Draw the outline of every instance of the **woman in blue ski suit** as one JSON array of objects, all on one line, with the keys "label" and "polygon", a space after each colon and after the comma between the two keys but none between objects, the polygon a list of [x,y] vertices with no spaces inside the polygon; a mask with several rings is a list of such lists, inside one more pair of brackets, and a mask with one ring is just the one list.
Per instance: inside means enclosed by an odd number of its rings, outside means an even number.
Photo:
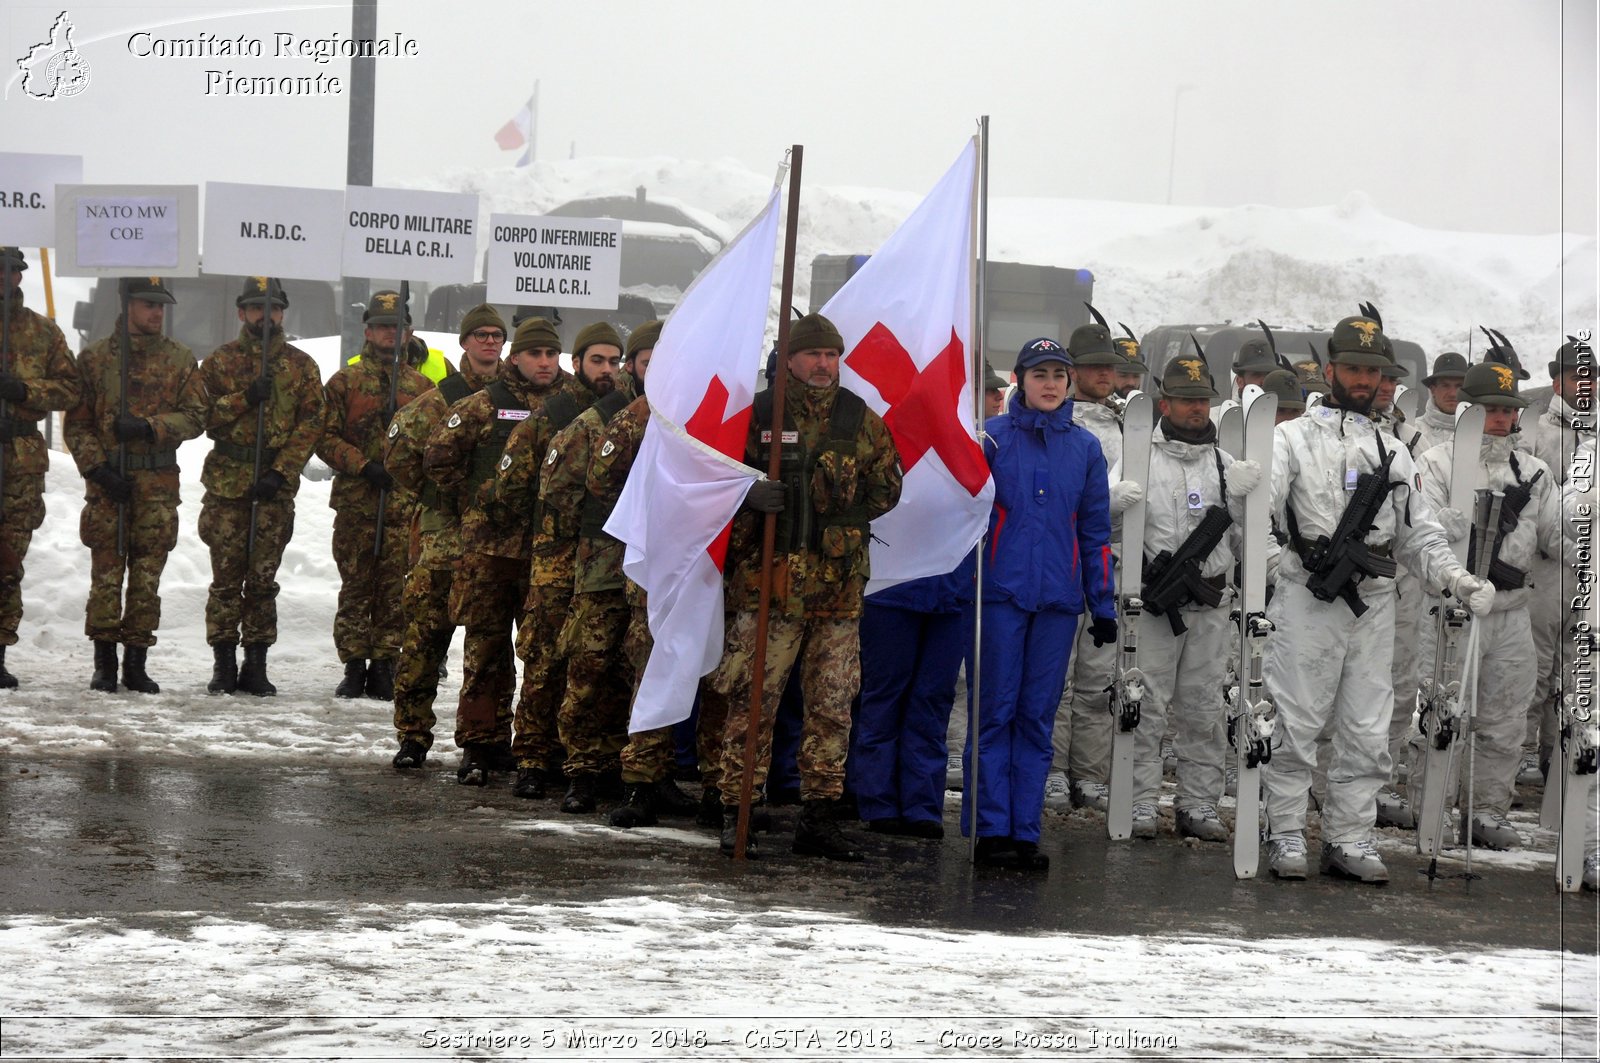
[{"label": "woman in blue ski suit", "polygon": [[[1050,766],[1052,725],[1065,682],[1078,617],[1087,609],[1091,616],[1089,632],[1097,646],[1116,639],[1107,466],[1096,438],[1073,423],[1068,352],[1056,341],[1041,337],[1023,346],[1015,366],[1019,385],[1006,412],[987,421],[984,449],[995,481],[995,499],[985,551],[981,614],[981,687],[977,728],[969,728],[962,816],[963,834],[970,833],[975,781],[979,862],[1043,870],[1049,859],[1038,851],[1045,779]],[[971,776],[971,743],[974,732],[979,742],[977,779]]]}]

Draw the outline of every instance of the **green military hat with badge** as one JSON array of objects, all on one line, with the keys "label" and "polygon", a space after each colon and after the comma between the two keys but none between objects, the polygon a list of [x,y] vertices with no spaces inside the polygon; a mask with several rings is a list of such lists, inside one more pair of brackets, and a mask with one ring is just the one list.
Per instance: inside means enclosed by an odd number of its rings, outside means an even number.
[{"label": "green military hat with badge", "polygon": [[[1380,368],[1393,362],[1390,344],[1383,334],[1381,320],[1364,312],[1341,319],[1335,326],[1327,342],[1328,359],[1331,364]],[[1362,305],[1363,312],[1368,308],[1367,304]]]},{"label": "green military hat with badge", "polygon": [[1195,355],[1191,358],[1178,358],[1169,360],[1163,369],[1160,382],[1160,395],[1165,398],[1201,398],[1210,399],[1219,397],[1214,382],[1198,339],[1191,334],[1191,340],[1195,349]]},{"label": "green military hat with badge", "polygon": [[1139,342],[1127,325],[1119,321],[1119,326],[1126,335],[1112,338],[1116,351],[1125,359],[1126,364],[1117,367],[1120,372],[1143,375],[1149,373],[1149,368],[1143,359]]},{"label": "green military hat with badge", "polygon": [[412,324],[409,306],[402,308],[400,304],[400,293],[392,290],[384,290],[373,294],[363,315],[364,324],[375,326],[398,326],[403,313],[406,325]]},{"label": "green military hat with badge", "polygon": [[1124,365],[1126,360],[1117,350],[1105,320],[1092,304],[1084,303],[1095,320],[1073,330],[1066,345],[1074,367],[1115,366]]},{"label": "green military hat with badge", "polygon": [[288,307],[288,298],[278,279],[264,276],[252,276],[245,279],[241,293],[236,298],[236,307],[242,309],[248,306],[270,304],[280,309]]},{"label": "green military hat with badge", "polygon": [[173,304],[177,301],[159,277],[127,277],[119,280],[119,296],[131,300],[139,300],[152,303]]},{"label": "green military hat with badge", "polygon": [[1529,401],[1518,393],[1517,377],[1514,369],[1501,363],[1488,361],[1471,366],[1461,383],[1460,396],[1463,401],[1488,406],[1510,407],[1520,409],[1529,406]]},{"label": "green military hat with badge", "polygon": [[1519,380],[1528,380],[1532,375],[1523,367],[1519,356],[1511,343],[1501,331],[1480,326],[1480,329],[1489,340],[1490,344],[1484,358],[1485,362],[1502,364],[1513,370]]},{"label": "green military hat with badge", "polygon": [[1566,372],[1585,370],[1592,376],[1597,365],[1591,345],[1576,336],[1569,335],[1566,342],[1558,348],[1555,358],[1548,367],[1552,379]]},{"label": "green military hat with badge", "polygon": [[1291,369],[1280,368],[1268,373],[1261,385],[1264,392],[1277,396],[1278,410],[1304,411],[1306,407],[1305,395],[1298,374]]},{"label": "green military hat with badge", "polygon": [[1301,386],[1306,391],[1326,395],[1331,393],[1331,387],[1327,382],[1323,364],[1316,348],[1314,341],[1308,340],[1309,358],[1293,363],[1293,367],[1298,375]]}]

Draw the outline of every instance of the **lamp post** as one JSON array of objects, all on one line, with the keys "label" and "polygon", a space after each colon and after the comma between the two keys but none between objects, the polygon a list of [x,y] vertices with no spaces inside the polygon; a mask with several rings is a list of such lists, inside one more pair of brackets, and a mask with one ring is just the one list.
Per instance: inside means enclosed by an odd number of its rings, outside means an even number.
[{"label": "lamp post", "polygon": [[1170,205],[1173,201],[1173,191],[1175,172],[1176,140],[1178,121],[1179,104],[1183,93],[1195,89],[1194,85],[1190,83],[1182,83],[1175,88],[1172,109],[1171,139],[1169,149],[1169,169],[1166,202]]}]

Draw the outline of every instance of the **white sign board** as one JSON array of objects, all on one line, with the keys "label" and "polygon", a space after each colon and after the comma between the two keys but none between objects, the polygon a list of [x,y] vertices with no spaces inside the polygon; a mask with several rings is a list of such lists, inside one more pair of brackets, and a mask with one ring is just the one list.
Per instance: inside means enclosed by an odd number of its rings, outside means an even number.
[{"label": "white sign board", "polygon": [[112,276],[126,274],[153,276],[195,276],[198,272],[199,211],[197,186],[129,185],[59,185],[56,191],[56,247],[59,255],[58,274],[64,276]]},{"label": "white sign board", "polygon": [[487,257],[487,301],[497,303],[613,309],[618,306],[622,223],[617,219],[544,217],[491,214]]},{"label": "white sign board", "polygon": [[204,273],[219,275],[257,275],[337,282],[341,275],[341,256],[343,241],[343,190],[318,189],[219,182],[206,183],[203,252]]},{"label": "white sign board", "polygon": [[56,186],[82,184],[82,156],[18,153],[0,153],[0,245],[47,248],[55,246],[56,234],[55,222]]},{"label": "white sign board", "polygon": [[343,272],[347,277],[394,278],[435,283],[471,283],[475,272],[478,196],[471,194],[348,186],[345,195],[343,241]]}]

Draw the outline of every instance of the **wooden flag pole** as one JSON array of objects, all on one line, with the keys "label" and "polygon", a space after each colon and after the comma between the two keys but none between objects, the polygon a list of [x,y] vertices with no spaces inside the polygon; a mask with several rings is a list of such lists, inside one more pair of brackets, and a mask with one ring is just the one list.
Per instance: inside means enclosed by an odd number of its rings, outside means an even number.
[{"label": "wooden flag pole", "polygon": [[[752,675],[739,803],[734,860],[745,859],[751,814],[758,731],[764,700],[766,657],[777,524],[777,513],[769,513],[764,516],[755,643],[751,665]],[[789,154],[789,183],[786,227],[776,345],[775,369],[772,382],[774,418],[770,439],[767,477],[775,481],[781,474],[781,445],[785,422],[785,398],[788,373],[785,360],[790,326],[789,306],[792,300],[803,150],[802,145],[793,145]]]}]

